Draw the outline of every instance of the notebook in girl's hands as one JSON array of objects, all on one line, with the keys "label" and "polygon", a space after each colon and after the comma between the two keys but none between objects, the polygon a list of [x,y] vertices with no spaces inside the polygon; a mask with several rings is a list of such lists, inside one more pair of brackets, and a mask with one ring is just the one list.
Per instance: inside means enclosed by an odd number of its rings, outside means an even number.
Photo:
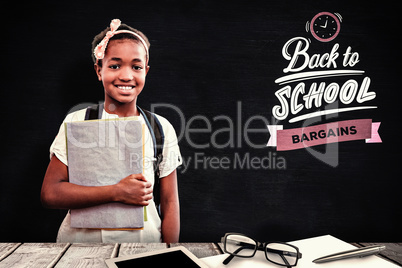
[{"label": "notebook in girl's hands", "polygon": [[[93,120],[65,123],[67,144],[68,160],[69,181],[72,183],[85,186],[97,186],[112,185],[131,174],[137,174],[142,173],[144,160],[143,149],[143,138],[144,126],[135,116],[129,119]],[[132,229],[143,228],[144,224],[144,208],[141,206],[133,206],[120,203],[110,203],[87,208],[71,210],[71,227],[80,228],[93,228]]]}]

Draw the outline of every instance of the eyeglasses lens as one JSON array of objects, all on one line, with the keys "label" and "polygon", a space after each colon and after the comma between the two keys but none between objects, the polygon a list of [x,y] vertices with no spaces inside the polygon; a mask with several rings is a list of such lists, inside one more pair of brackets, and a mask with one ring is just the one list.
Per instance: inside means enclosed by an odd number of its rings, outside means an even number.
[{"label": "eyeglasses lens", "polygon": [[288,245],[279,243],[271,243],[266,246],[266,255],[269,260],[277,264],[287,266],[292,266],[296,265],[297,261],[297,250],[294,248]]},{"label": "eyeglasses lens", "polygon": [[227,253],[237,256],[244,257],[250,257],[254,255],[257,246],[255,241],[245,236],[239,235],[229,235],[226,237],[225,244],[225,249]]}]

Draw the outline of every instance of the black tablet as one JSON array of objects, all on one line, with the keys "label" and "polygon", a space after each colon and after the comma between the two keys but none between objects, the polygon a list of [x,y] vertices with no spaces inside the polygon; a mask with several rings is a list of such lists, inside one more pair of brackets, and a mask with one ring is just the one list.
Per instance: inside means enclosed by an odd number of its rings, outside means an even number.
[{"label": "black tablet", "polygon": [[183,246],[177,246],[179,247],[168,248],[149,252],[132,255],[109,259],[106,260],[106,264],[107,264],[109,268],[115,268],[138,267],[157,267],[163,264],[171,264],[175,266],[185,267],[192,268],[203,268],[209,267],[200,260],[193,254]]}]

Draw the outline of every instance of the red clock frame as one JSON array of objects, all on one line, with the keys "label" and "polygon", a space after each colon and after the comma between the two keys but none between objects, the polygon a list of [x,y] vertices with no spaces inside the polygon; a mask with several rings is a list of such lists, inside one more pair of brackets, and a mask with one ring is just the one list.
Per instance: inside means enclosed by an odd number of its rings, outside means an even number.
[{"label": "red clock frame", "polygon": [[[310,31],[314,38],[315,38],[319,41],[323,42],[327,42],[331,41],[336,38],[340,31],[340,22],[338,18],[333,14],[329,12],[321,12],[316,15],[315,15],[311,21],[310,26]],[[316,34],[313,27],[314,23],[318,17],[323,16],[323,15],[327,15],[331,17],[335,20],[337,25],[337,29],[333,36],[332,36],[328,38],[322,38]]]}]

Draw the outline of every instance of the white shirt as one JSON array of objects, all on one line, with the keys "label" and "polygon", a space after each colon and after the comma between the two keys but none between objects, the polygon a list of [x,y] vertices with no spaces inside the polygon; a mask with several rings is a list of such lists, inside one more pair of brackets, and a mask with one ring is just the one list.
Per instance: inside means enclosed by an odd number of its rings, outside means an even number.
[{"label": "white shirt", "polygon": [[[156,209],[154,201],[152,199],[150,203],[146,208],[147,214],[147,221],[144,222],[144,229],[140,230],[118,231],[114,230],[71,228],[70,223],[70,213],[68,213],[60,227],[57,238],[57,242],[87,242],[110,243],[137,242],[161,242],[161,221]],[[163,159],[160,165],[160,177],[162,178],[167,176],[177,168],[181,163],[181,156],[177,141],[176,133],[172,125],[163,117],[157,115],[164,131],[165,139],[163,150]],[[58,133],[50,148],[50,158],[54,155],[63,163],[68,166],[66,143],[64,124],[66,122],[83,121],[85,118],[86,108],[78,111],[68,114],[61,125]],[[149,129],[145,126],[144,147],[144,153],[145,159],[154,159],[154,146]],[[143,174],[148,182],[154,183],[154,174],[153,165],[145,163]],[[119,118],[114,114],[109,114],[103,109],[102,119],[106,119]],[[144,118],[140,115],[139,120],[145,124]]]}]

